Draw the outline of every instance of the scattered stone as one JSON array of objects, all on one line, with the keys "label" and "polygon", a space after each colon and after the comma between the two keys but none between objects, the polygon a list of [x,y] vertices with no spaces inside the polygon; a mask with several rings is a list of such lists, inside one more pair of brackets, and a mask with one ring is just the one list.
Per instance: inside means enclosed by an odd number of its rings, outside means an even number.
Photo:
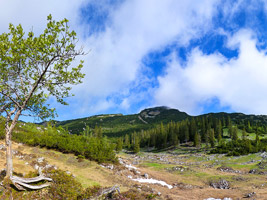
[{"label": "scattered stone", "polygon": [[146,172],[143,176],[147,179],[149,178],[149,176]]},{"label": "scattered stone", "polygon": [[174,187],[181,189],[184,189],[182,190],[187,189],[192,189],[195,187],[189,184],[181,183],[174,183],[173,186]]},{"label": "scattered stone", "polygon": [[267,152],[262,152],[264,153],[260,153],[262,154],[260,155],[263,159],[267,158]]},{"label": "scattered stone", "polygon": [[35,171],[36,170],[40,169],[39,168],[39,167],[36,163],[34,166]]},{"label": "scattered stone", "polygon": [[212,182],[211,181],[210,186],[216,189],[230,189],[230,184],[228,183],[229,182],[223,179],[222,179],[216,182]]},{"label": "scattered stone", "polygon": [[212,198],[204,199],[205,200],[233,200],[231,198],[227,198],[227,197],[223,199]]},{"label": "scattered stone", "polygon": [[3,180],[6,175],[6,169],[2,169],[1,171],[0,169],[0,181]]},{"label": "scattered stone", "polygon": [[255,197],[256,193],[257,192],[252,192],[247,194],[246,195],[245,193],[244,198],[248,198]]},{"label": "scattered stone", "polygon": [[133,161],[132,164],[134,165],[138,165],[140,163],[137,161]]},{"label": "scattered stone", "polygon": [[267,174],[267,171],[263,171],[258,169],[253,169],[249,171],[250,174],[254,174],[265,175]]},{"label": "scattered stone", "polygon": [[5,145],[4,144],[0,144],[0,150],[1,150],[5,151],[6,149]]},{"label": "scattered stone", "polygon": [[70,171],[66,171],[66,174],[71,175],[71,172]]},{"label": "scattered stone", "polygon": [[177,171],[181,172],[188,171],[191,169],[181,166],[174,166],[176,167],[166,168],[166,170],[172,172]]},{"label": "scattered stone", "polygon": [[258,163],[258,167],[261,169],[267,169],[267,161],[262,161]]},{"label": "scattered stone", "polygon": [[241,176],[236,176],[232,177],[233,180],[238,181],[247,181],[247,178],[245,178]]},{"label": "scattered stone", "polygon": [[37,157],[37,162],[40,163],[44,162],[44,158],[42,157],[38,158]]},{"label": "scattered stone", "polygon": [[223,166],[219,167],[216,169],[219,171],[233,173],[237,173],[241,174],[242,172],[238,170],[235,170],[230,167],[226,167]]}]

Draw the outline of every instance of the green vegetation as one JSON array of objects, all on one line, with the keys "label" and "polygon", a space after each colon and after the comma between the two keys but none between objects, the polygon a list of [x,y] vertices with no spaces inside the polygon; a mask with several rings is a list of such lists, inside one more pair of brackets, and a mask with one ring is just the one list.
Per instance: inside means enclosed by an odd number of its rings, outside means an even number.
[{"label": "green vegetation", "polygon": [[[211,115],[206,115],[183,120],[178,122],[170,122],[167,124],[159,124],[154,128],[148,130],[144,130],[125,135],[124,140],[124,148],[131,150],[137,149],[136,145],[140,145],[141,148],[148,149],[164,149],[172,147],[176,147],[180,144],[191,146],[192,142],[195,147],[199,148],[205,144],[206,148],[211,149],[211,153],[224,153],[230,156],[233,155],[235,156],[258,152],[267,150],[267,139],[264,139],[267,134],[267,128],[264,120],[261,124],[260,120],[249,120],[242,115],[237,115],[243,117],[242,120],[235,118],[233,122],[230,117],[233,113],[228,115],[224,114],[220,115],[216,114],[209,114]],[[223,117],[221,118],[215,118],[217,117]]]},{"label": "green vegetation", "polygon": [[[102,137],[93,135],[72,135],[67,133],[64,129],[59,127],[57,128],[49,125],[45,128],[29,123],[20,123],[13,133],[13,141],[20,142],[32,146],[36,146],[45,147],[50,149],[54,149],[60,151],[64,153],[73,153],[81,159],[84,157],[87,159],[96,161],[100,163],[103,162],[118,162],[114,151],[115,145],[109,141],[106,137]],[[4,134],[0,132],[0,138],[4,138]],[[0,129],[3,130],[3,121],[0,125]]]},{"label": "green vegetation", "polygon": [[162,122],[165,124],[171,121],[177,122],[191,117],[185,113],[179,111],[175,109],[169,109],[165,107],[157,107],[155,108],[145,109],[138,114],[128,115],[117,114],[99,115],[85,118],[56,122],[56,126],[61,126],[66,129],[73,134],[82,134],[82,133],[86,127],[93,129],[97,126],[102,127],[103,135],[110,137],[118,137],[123,136],[131,133],[149,129],[155,127]]}]

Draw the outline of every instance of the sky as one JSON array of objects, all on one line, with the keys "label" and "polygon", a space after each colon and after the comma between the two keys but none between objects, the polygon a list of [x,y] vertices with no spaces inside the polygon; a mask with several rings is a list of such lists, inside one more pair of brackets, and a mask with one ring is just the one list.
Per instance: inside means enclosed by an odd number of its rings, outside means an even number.
[{"label": "sky", "polygon": [[98,114],[118,113],[127,114],[137,113],[145,108],[159,106],[166,106],[195,115],[212,112],[240,112],[248,114],[267,114],[267,0],[261,0],[165,0],[45,0],[0,0],[0,33],[7,32],[9,23],[16,25],[21,24],[26,32],[33,30],[37,34],[42,32],[46,25],[46,18],[50,13],[56,21],[68,18],[71,29],[75,30],[79,39],[77,47],[83,46],[88,55],[77,58],[85,61],[83,71],[86,75],[82,84],[73,87],[72,92],[76,96],[67,98],[68,106],[61,105],[50,99],[51,106],[56,108],[58,115],[57,120],[64,120],[85,117]]}]

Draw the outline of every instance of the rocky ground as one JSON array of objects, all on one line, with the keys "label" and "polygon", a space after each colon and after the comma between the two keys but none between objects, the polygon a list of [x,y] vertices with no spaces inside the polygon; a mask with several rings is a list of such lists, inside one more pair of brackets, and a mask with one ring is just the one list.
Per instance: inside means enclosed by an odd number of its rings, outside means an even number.
[{"label": "rocky ground", "polygon": [[[58,168],[63,170],[75,177],[81,182],[84,187],[95,185],[100,185],[106,187],[118,186],[122,192],[134,188],[140,191],[154,194],[155,199],[173,199],[186,200],[190,199],[194,200],[215,199],[233,200],[240,199],[267,199],[267,186],[266,182],[267,176],[267,153],[259,153],[246,156],[232,157],[227,157],[224,155],[208,155],[204,153],[186,154],[172,152],[160,153],[142,153],[138,155],[124,153],[118,154],[120,165],[104,164],[99,164],[85,160],[79,160],[74,155],[68,154],[63,154],[55,151],[34,147],[30,147],[20,144],[14,143],[14,166],[15,172],[22,175],[35,170],[41,170],[45,168]],[[0,170],[5,168],[5,147],[3,141],[0,141]]]}]

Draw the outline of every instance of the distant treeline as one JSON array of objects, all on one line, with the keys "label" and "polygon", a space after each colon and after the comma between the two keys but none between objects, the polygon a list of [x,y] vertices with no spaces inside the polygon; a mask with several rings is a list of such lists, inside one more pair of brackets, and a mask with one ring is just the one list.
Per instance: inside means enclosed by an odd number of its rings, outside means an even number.
[{"label": "distant treeline", "polygon": [[[140,148],[154,148],[159,150],[178,145],[179,144],[192,142],[190,143],[199,148],[203,146],[213,148],[212,153],[227,153],[230,155],[244,154],[266,150],[266,140],[260,140],[260,136],[267,134],[267,128],[265,124],[261,124],[253,121],[246,120],[232,121],[229,116],[225,119],[224,117],[220,118],[216,118],[212,116],[206,116],[204,117],[196,117],[189,120],[187,119],[180,122],[171,122],[165,125],[161,123],[158,127],[148,130],[138,132],[134,132],[122,138],[124,148],[138,152]],[[255,133],[255,139],[248,138],[250,133]]]},{"label": "distant treeline", "polygon": [[[101,128],[97,128],[93,133],[85,135],[74,135],[70,134],[62,128],[57,128],[53,126],[49,125],[46,128],[42,127],[38,127],[34,124],[26,123],[20,123],[16,129],[13,133],[12,140],[26,144],[32,146],[36,146],[45,147],[50,149],[54,149],[60,151],[64,153],[73,153],[81,158],[82,157],[99,162],[99,163],[106,162],[116,162],[117,160],[116,155],[114,149],[115,145],[109,141],[106,137],[102,137]],[[0,125],[0,138],[4,140],[4,125],[2,122]]]}]

